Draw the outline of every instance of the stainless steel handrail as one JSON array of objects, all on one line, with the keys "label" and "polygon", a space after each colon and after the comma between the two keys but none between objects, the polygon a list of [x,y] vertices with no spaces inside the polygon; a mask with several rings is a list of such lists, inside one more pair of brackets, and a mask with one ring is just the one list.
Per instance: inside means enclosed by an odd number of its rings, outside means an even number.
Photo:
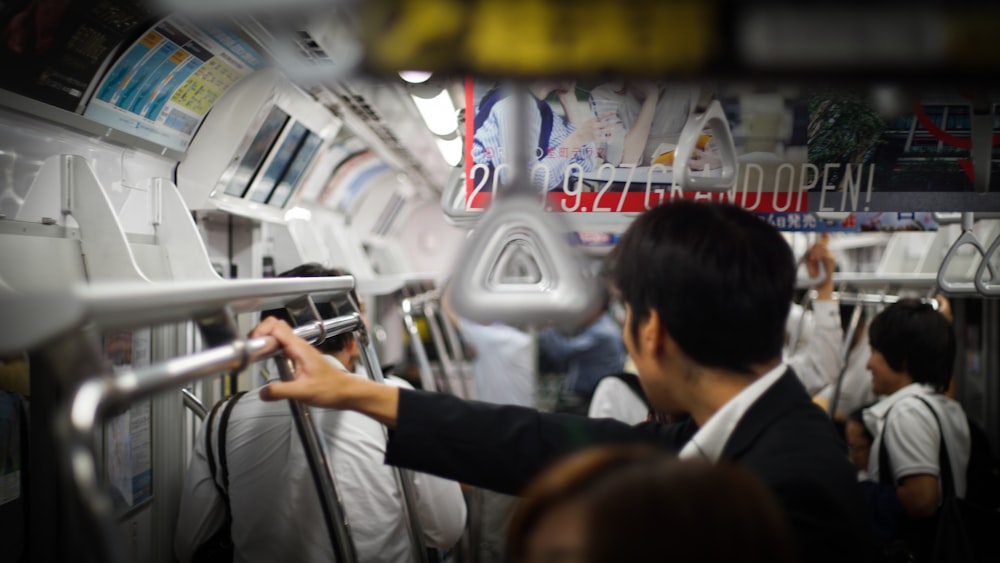
[{"label": "stainless steel handrail", "polygon": [[937,285],[937,275],[933,273],[889,274],[884,275],[875,273],[835,273],[832,277],[835,286],[847,286],[862,289],[880,289],[887,286],[903,288],[926,289]]},{"label": "stainless steel handrail", "polygon": [[[414,560],[423,563],[428,563],[428,553],[423,538],[422,528],[416,513],[416,496],[413,490],[413,477],[411,471],[393,466],[394,476],[404,499],[403,507],[408,524],[408,530],[414,554]],[[359,341],[358,346],[362,361],[369,379],[379,383],[384,383],[385,379],[374,348],[368,334],[367,327],[362,323],[356,333],[356,337]],[[383,427],[386,432],[386,437],[388,440],[388,429]]]},{"label": "stainless steel handrail", "polygon": [[184,406],[191,411],[200,420],[204,420],[207,415],[207,411],[200,399],[189,390],[187,389],[181,389]]},{"label": "stainless steel handrail", "polygon": [[[889,305],[897,302],[906,297],[890,294],[876,294],[856,293],[834,292],[832,299],[843,304],[850,304]],[[923,303],[929,304],[935,309],[939,309],[939,302],[932,297],[913,297]],[[815,295],[811,296],[815,299]],[[814,294],[814,291],[809,294]]]},{"label": "stainless steel handrail", "polygon": [[0,315],[9,322],[0,323],[0,352],[27,349],[89,321],[103,328],[123,328],[184,321],[214,313],[228,305],[235,314],[280,307],[306,294],[341,295],[354,287],[354,277],[348,276],[323,278],[276,278],[261,280],[239,280],[157,283],[129,282],[103,282],[99,284],[76,286],[66,291],[37,293],[4,293],[0,302]]},{"label": "stainless steel handrail", "polygon": [[[276,339],[268,336],[236,341],[230,344],[202,351],[186,357],[170,359],[150,366],[121,372],[112,378],[99,377],[86,380],[78,388],[57,418],[59,430],[57,437],[65,447],[68,473],[76,487],[86,518],[97,526],[98,536],[107,550],[105,559],[117,562],[123,559],[122,554],[114,549],[118,540],[118,528],[115,521],[111,499],[102,489],[96,458],[96,429],[113,409],[167,390],[186,385],[199,379],[223,372],[241,369],[250,363],[277,355],[281,347]],[[356,330],[362,323],[360,315],[353,313],[295,329],[296,335],[312,343],[323,338]],[[344,534],[336,530],[329,530],[338,556],[338,561],[354,561],[352,543],[338,550],[336,539]],[[339,500],[324,494],[320,498],[326,505],[339,504]]]},{"label": "stainless steel handrail", "polygon": [[844,335],[841,351],[841,357],[842,361],[838,376],[834,384],[833,395],[829,405],[829,414],[832,419],[836,414],[836,409],[839,403],[844,379],[848,368],[848,364],[851,351],[851,345],[854,339],[855,334],[859,327],[864,308],[861,301],[854,307],[847,331]]},{"label": "stainless steel handrail", "polygon": [[417,365],[423,389],[427,391],[438,391],[437,386],[434,379],[434,375],[428,358],[423,346],[415,320],[413,317],[414,308],[409,299],[404,299],[401,305],[403,317],[404,325],[408,333],[412,351],[417,361]]}]

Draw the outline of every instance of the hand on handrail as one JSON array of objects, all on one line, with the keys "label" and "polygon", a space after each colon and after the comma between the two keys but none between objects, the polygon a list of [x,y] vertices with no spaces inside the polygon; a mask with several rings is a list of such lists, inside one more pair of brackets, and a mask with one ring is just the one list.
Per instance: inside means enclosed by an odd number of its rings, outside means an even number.
[{"label": "hand on handrail", "polygon": [[262,388],[260,397],[264,400],[271,401],[285,399],[296,400],[318,407],[355,410],[379,421],[391,428],[395,426],[398,410],[398,388],[356,377],[335,368],[323,358],[321,353],[295,334],[290,326],[283,321],[270,317],[262,321],[251,333],[252,338],[270,336],[278,342],[287,358],[292,361],[294,380],[273,382]]},{"label": "hand on handrail", "polygon": [[817,300],[832,300],[834,286],[833,279],[836,263],[832,253],[829,249],[829,234],[825,233],[812,246],[801,259],[799,263],[805,263],[809,278],[804,285],[815,287],[817,293]]}]

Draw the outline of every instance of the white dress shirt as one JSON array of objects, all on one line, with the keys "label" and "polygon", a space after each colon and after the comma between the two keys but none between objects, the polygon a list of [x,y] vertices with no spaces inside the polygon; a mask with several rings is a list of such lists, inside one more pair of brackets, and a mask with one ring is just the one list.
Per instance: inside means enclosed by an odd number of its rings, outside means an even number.
[{"label": "white dress shirt", "polygon": [[[310,561],[332,561],[334,557],[316,488],[287,401],[263,402],[257,389],[243,396],[232,411],[227,431],[230,496],[233,517],[232,530],[236,562]],[[413,557],[400,495],[392,468],[384,463],[386,437],[383,425],[357,412],[312,408],[311,412],[324,444],[360,562],[413,561]],[[206,540],[225,520],[224,504],[213,483],[207,460],[203,425],[196,440],[190,465],[183,485],[174,548],[179,561],[188,562],[195,548]],[[427,546],[448,548],[455,544],[463,532],[467,509],[458,483],[423,474],[412,472],[415,507]],[[331,363],[343,370],[341,363],[328,356]],[[212,431],[217,437],[219,414]]]},{"label": "white dress shirt", "polygon": [[843,365],[842,347],[844,342],[838,302],[830,300],[817,300],[812,303],[812,315],[806,313],[807,317],[797,349],[786,354],[785,360],[811,396],[815,393],[835,382]]},{"label": "white dress shirt", "polygon": [[458,327],[461,335],[475,350],[473,365],[476,399],[485,402],[533,407],[535,403],[536,381],[536,369],[534,339],[530,334],[514,327],[499,323],[485,325],[459,318]]},{"label": "white dress shirt", "polygon": [[588,411],[588,418],[612,418],[633,425],[644,421],[649,413],[649,409],[639,396],[635,393],[629,385],[617,377],[604,377],[595,389]]},{"label": "white dress shirt", "polygon": [[682,459],[687,459],[700,457],[713,462],[718,460],[726,443],[739,421],[750,407],[773,385],[779,380],[788,368],[787,364],[781,363],[746,387],[721,407],[696,433],[683,448],[678,456]]}]

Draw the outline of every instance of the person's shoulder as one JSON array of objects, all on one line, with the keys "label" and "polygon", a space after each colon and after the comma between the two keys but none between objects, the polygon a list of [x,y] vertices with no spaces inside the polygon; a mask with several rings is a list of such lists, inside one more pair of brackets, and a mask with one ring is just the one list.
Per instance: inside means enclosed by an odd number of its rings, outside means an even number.
[{"label": "person's shoulder", "polygon": [[388,374],[384,376],[384,380],[385,384],[393,386],[400,388],[413,390],[414,388],[412,384],[406,380],[398,376],[392,374]]}]

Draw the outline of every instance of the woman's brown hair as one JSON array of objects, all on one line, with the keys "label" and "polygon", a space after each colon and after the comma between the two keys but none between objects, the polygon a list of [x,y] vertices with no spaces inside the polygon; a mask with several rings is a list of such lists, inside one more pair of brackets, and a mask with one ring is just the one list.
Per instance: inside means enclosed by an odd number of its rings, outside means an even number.
[{"label": "woman's brown hair", "polygon": [[672,561],[688,563],[791,563],[799,560],[797,546],[784,512],[772,494],[758,478],[741,468],[730,464],[660,458],[624,467],[594,487],[589,496],[587,561],[591,563]]},{"label": "woman's brown hair", "polygon": [[585,450],[557,462],[541,473],[527,486],[514,510],[508,530],[507,551],[509,561],[522,561],[526,557],[529,537],[536,526],[547,513],[566,502],[580,498],[605,477],[630,464],[664,455],[661,451],[648,446],[597,447]]}]

